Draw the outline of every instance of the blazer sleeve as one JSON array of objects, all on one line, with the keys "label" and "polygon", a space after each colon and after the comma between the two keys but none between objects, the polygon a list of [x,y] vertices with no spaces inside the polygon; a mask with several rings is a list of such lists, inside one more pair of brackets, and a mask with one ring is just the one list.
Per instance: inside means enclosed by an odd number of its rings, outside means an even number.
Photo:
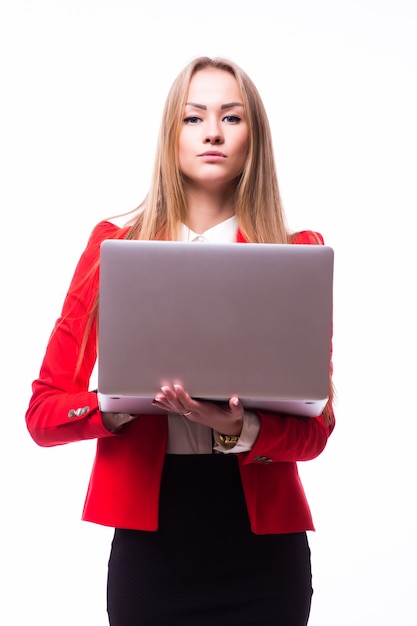
[{"label": "blazer sleeve", "polygon": [[240,461],[244,464],[251,463],[295,462],[311,460],[319,456],[326,446],[329,437],[334,428],[334,424],[329,426],[325,424],[322,416],[312,417],[305,417],[259,412],[258,413],[260,420],[260,432],[250,452],[242,453]]},{"label": "blazer sleeve", "polygon": [[[306,461],[316,458],[326,447],[327,441],[335,426],[333,408],[330,401],[330,410],[332,417],[330,425],[327,424],[322,415],[315,417],[304,417],[270,413],[257,411],[260,421],[260,429],[259,434],[250,452],[240,455],[241,464],[253,463],[289,462]],[[324,245],[324,240],[321,234],[313,231],[301,231],[293,236],[292,244],[299,244]],[[332,352],[331,347],[329,380],[333,373]]]},{"label": "blazer sleeve", "polygon": [[[36,443],[42,446],[53,446],[81,440],[113,436],[103,425],[98,405],[97,394],[89,389],[90,378],[96,361],[97,352],[96,339],[97,326],[95,319],[91,324],[90,313],[96,300],[99,282],[99,255],[101,242],[106,239],[117,238],[120,229],[109,222],[100,222],[92,232],[86,248],[81,256],[76,268],[59,317],[50,336],[38,377],[32,384],[32,394],[26,414],[26,423],[30,434]],[[79,359],[80,350],[84,350],[83,358]]]}]

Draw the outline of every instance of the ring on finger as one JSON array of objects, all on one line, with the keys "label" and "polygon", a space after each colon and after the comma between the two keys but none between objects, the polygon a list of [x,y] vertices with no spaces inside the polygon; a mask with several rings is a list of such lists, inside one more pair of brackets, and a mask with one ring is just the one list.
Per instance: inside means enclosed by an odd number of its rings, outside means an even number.
[{"label": "ring on finger", "polygon": [[189,410],[184,413],[181,413],[182,416],[187,417],[191,415],[192,411]]}]

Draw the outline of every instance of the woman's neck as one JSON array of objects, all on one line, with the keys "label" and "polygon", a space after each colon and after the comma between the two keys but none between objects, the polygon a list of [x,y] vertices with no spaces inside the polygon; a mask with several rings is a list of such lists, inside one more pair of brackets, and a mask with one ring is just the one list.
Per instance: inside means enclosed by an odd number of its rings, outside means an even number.
[{"label": "woman's neck", "polygon": [[223,193],[217,195],[212,192],[198,191],[198,192],[189,190],[186,192],[187,208],[187,215],[186,224],[193,232],[202,233],[231,217],[234,215],[234,194],[228,194],[226,197]]}]

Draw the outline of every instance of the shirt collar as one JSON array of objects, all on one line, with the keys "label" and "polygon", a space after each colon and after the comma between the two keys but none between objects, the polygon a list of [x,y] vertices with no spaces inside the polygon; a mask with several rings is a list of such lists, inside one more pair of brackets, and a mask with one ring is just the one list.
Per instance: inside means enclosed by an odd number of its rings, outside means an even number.
[{"label": "shirt collar", "polygon": [[217,243],[235,243],[237,238],[238,224],[237,218],[235,215],[201,233],[196,233],[183,224],[181,224],[180,235],[180,241]]}]

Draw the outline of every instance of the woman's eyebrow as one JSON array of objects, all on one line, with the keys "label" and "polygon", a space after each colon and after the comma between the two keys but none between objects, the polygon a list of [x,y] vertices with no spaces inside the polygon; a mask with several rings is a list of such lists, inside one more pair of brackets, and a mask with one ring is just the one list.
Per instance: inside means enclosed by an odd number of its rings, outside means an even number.
[{"label": "woman's eyebrow", "polygon": [[[243,107],[243,104],[239,102],[230,102],[232,103],[227,103],[220,106],[221,110],[223,110],[231,108],[238,106]],[[206,110],[207,110],[207,106],[205,105],[191,102],[187,102],[185,106],[192,106],[199,109]]]}]

